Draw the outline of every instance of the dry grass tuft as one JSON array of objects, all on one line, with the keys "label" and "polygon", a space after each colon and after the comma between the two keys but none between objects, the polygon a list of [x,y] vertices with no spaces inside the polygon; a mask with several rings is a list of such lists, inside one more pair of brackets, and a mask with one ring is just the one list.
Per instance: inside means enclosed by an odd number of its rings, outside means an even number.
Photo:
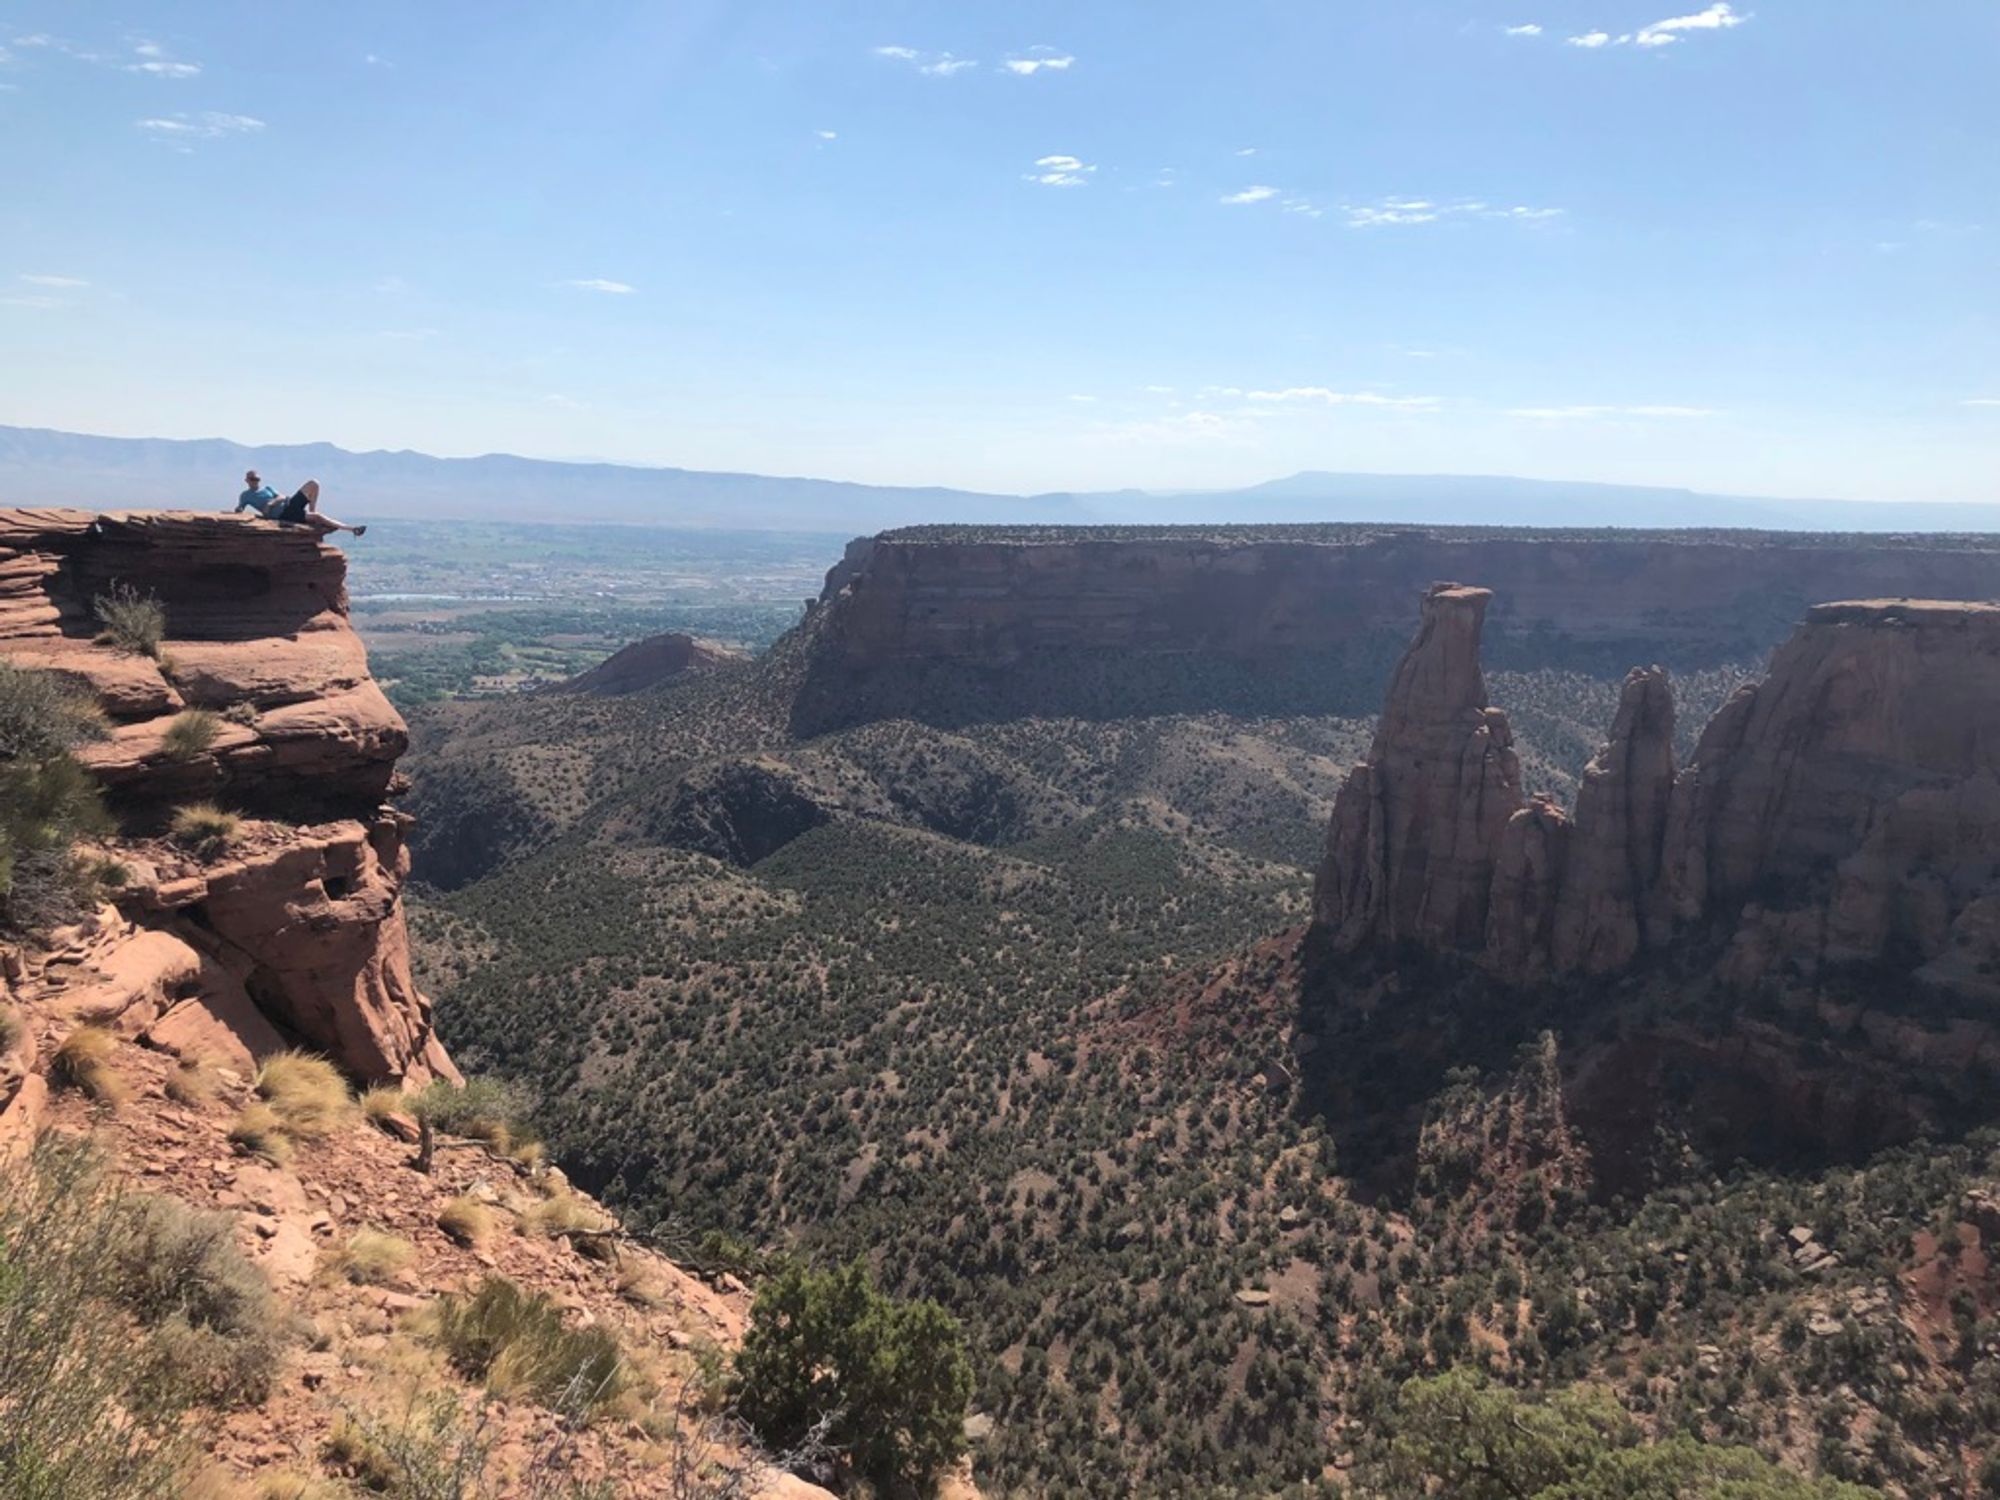
[{"label": "dry grass tuft", "polygon": [[316,1476],[303,1475],[291,1470],[259,1474],[253,1479],[248,1490],[238,1492],[247,1500],[349,1500],[354,1493],[348,1486]]},{"label": "dry grass tuft", "polygon": [[241,1112],[228,1132],[228,1139],[239,1148],[274,1165],[281,1166],[288,1164],[294,1155],[294,1143],[276,1112],[267,1104],[253,1101]]},{"label": "dry grass tuft", "polygon": [[459,1196],[446,1203],[438,1215],[438,1226],[443,1233],[463,1247],[475,1248],[492,1237],[498,1224],[496,1212],[486,1204],[468,1196]]},{"label": "dry grass tuft", "polygon": [[521,1214],[519,1225],[523,1235],[549,1238],[568,1231],[604,1231],[615,1227],[615,1221],[595,1205],[572,1193],[562,1193],[532,1205]]},{"label": "dry grass tuft", "polygon": [[641,1257],[631,1257],[621,1263],[616,1276],[615,1287],[618,1295],[624,1300],[638,1307],[651,1310],[665,1306],[670,1301],[665,1276],[649,1260]]},{"label": "dry grass tuft", "polygon": [[409,1095],[402,1089],[387,1085],[370,1087],[360,1096],[359,1105],[363,1117],[378,1128],[394,1133],[390,1121],[397,1116],[410,1117],[412,1113]]},{"label": "dry grass tuft", "polygon": [[169,838],[200,858],[211,859],[226,850],[240,832],[241,820],[238,815],[223,810],[211,803],[194,803],[176,809],[169,825]]},{"label": "dry grass tuft", "polygon": [[381,1286],[394,1282],[415,1258],[415,1248],[408,1241],[379,1230],[364,1228],[354,1233],[335,1261],[336,1268],[347,1280],[363,1285]]},{"label": "dry grass tuft", "polygon": [[601,1325],[572,1328],[564,1321],[562,1310],[544,1294],[526,1292],[507,1278],[491,1275],[473,1294],[440,1298],[437,1337],[451,1363],[465,1376],[484,1379],[496,1394],[527,1397],[568,1410],[590,1411],[615,1398],[632,1380],[615,1333]]},{"label": "dry grass tuft", "polygon": [[222,1081],[214,1067],[203,1056],[188,1054],[180,1057],[164,1083],[164,1092],[170,1100],[188,1107],[198,1108],[211,1102],[218,1096]]},{"label": "dry grass tuft", "polygon": [[211,748],[221,731],[223,722],[219,716],[207,710],[196,708],[183,711],[172,720],[163,734],[161,744],[162,752],[170,762],[179,763],[191,761]]},{"label": "dry grass tuft", "polygon": [[126,1089],[110,1063],[118,1044],[118,1038],[105,1027],[84,1024],[72,1031],[58,1047],[52,1060],[51,1077],[60,1086],[73,1088],[98,1103],[115,1108],[125,1101]]},{"label": "dry grass tuft", "polygon": [[277,1115],[285,1132],[301,1143],[323,1140],[348,1125],[355,1109],[345,1079],[327,1059],[292,1050],[266,1059],[255,1080],[255,1090]]},{"label": "dry grass tuft", "polygon": [[166,622],[164,607],[155,596],[141,593],[132,585],[120,581],[94,600],[93,610],[102,628],[96,639],[98,643],[156,659],[160,657]]}]

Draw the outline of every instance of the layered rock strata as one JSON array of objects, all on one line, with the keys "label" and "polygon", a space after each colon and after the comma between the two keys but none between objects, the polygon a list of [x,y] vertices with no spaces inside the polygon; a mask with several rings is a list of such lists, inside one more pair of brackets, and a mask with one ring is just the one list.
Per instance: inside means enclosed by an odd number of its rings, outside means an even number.
[{"label": "layered rock strata", "polygon": [[[15,998],[144,1035],[159,1045],[251,1059],[288,1044],[326,1053],[358,1080],[419,1082],[454,1073],[411,972],[401,891],[408,872],[407,819],[385,805],[408,733],[368,673],[365,653],[347,618],[344,556],[306,530],[225,516],[0,510],[0,657],[19,667],[55,672],[87,688],[105,713],[109,733],[79,754],[104,785],[123,832],[99,851],[125,874],[114,902],[47,952],[14,951],[7,980]],[[159,601],[166,627],[156,651],[128,649],[102,637],[95,602],[120,591]],[[201,798],[247,815],[225,849],[200,855],[160,836],[176,808]]]},{"label": "layered rock strata", "polygon": [[1742,532],[1542,531],[1331,525],[1221,528],[960,528],[890,533],[855,543],[825,581],[812,666],[794,726],[809,732],[883,717],[955,722],[1030,714],[1109,715],[1187,711],[1366,712],[1387,666],[1415,623],[1411,603],[1436,578],[1475,579],[1493,591],[1488,643],[1507,664],[1576,666],[1610,673],[1640,659],[1686,669],[1760,657],[1780,642],[1810,604],[1833,597],[1987,598],[2000,578],[2000,544],[1994,538],[1813,536]]},{"label": "layered rock strata", "polygon": [[1766,680],[1743,689],[1710,721],[1688,766],[1674,768],[1672,692],[1660,668],[1635,669],[1626,680],[1610,738],[1585,773],[1573,818],[1543,798],[1523,804],[1504,714],[1486,704],[1477,658],[1485,591],[1440,584],[1424,595],[1421,627],[1394,679],[1369,759],[1354,769],[1338,796],[1316,891],[1316,924],[1338,951],[1401,941],[1467,954],[1514,983],[1553,973],[1611,974],[1693,926],[1720,930],[1727,942],[1722,977],[1743,984],[1777,972],[1811,973],[1830,963],[1904,962],[1926,981],[1989,1000],[2000,999],[2000,605],[1885,599],[1821,605],[1774,658]]}]

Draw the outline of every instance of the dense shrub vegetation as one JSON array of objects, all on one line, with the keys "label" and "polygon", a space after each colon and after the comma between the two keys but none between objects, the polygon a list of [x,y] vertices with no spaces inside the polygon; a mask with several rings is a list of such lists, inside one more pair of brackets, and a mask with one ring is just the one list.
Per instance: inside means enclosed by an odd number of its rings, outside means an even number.
[{"label": "dense shrub vegetation", "polygon": [[70,753],[79,745],[103,734],[103,720],[90,699],[52,674],[22,670],[0,660],[0,933],[47,926],[67,916],[83,884],[70,851],[76,836],[100,826],[102,815],[94,783]]},{"label": "dense shrub vegetation", "polygon": [[735,1392],[741,1414],[774,1451],[792,1450],[819,1432],[853,1472],[880,1485],[931,1489],[963,1448],[963,1425],[973,1384],[958,1324],[934,1301],[899,1303],[877,1293],[862,1262],[823,1272],[793,1265],[759,1289],[748,1332],[735,1363]]},{"label": "dense shrub vegetation", "polygon": [[[1643,1024],[1594,991],[1511,1035],[1492,995],[1473,996],[1455,1026],[1482,1039],[1480,1067],[1429,1082],[1393,1036],[1322,1035],[1303,1059],[1295,941],[1264,941],[1301,925],[1333,789],[1370,731],[1362,719],[1008,719],[961,732],[887,721],[796,742],[784,717],[803,670],[783,642],[757,674],[616,703],[530,702],[436,722],[470,738],[415,766],[428,822],[462,888],[417,903],[420,962],[460,1061],[528,1084],[556,1159],[643,1234],[688,1248],[711,1236],[825,1266],[866,1257],[886,1296],[937,1302],[961,1323],[973,1384],[975,1471],[990,1493],[1187,1496],[1320,1493],[1332,1462],[1397,1496],[1392,1445],[1405,1383],[1464,1366],[1524,1395],[1595,1381],[1628,1415],[1602,1466],[1561,1471],[1551,1485],[1615,1482],[1634,1497],[1683,1493],[1704,1473],[1726,1494],[1791,1496],[1748,1449],[1794,1472],[1938,1497],[1975,1486],[1981,1433],[2000,1426],[2000,1301],[1974,1257],[1943,1264],[1967,1194],[2000,1174],[1995,1142],[1983,1136],[1784,1174],[1703,1157],[1685,1121],[1664,1120],[1652,1177],[1622,1200],[1596,1203],[1523,1145],[1520,1180],[1493,1182],[1495,1152],[1525,1116],[1486,1106],[1540,1026]],[[1570,785],[1608,723],[1617,677],[1521,666],[1493,675],[1544,786]],[[747,867],[687,849],[669,810],[728,760],[823,809]],[[1353,1089],[1415,1088],[1413,1114],[1361,1132],[1302,1105],[1303,1079],[1348,1058]],[[1427,1179],[1356,1191],[1385,1160],[1416,1153],[1418,1113],[1433,1122]],[[1736,667],[1681,678],[1687,728],[1735,686]],[[1784,1237],[1802,1225],[1840,1259],[1803,1271]],[[493,807],[527,812],[475,852]],[[1900,1289],[1917,1274],[1945,1288],[1918,1301]],[[1374,997],[1388,1012],[1417,998],[1391,988]],[[754,795],[726,815],[760,816]]]},{"label": "dense shrub vegetation", "polygon": [[237,1250],[227,1218],[195,1211],[176,1200],[122,1194],[108,1182],[89,1146],[51,1136],[0,1179],[0,1494],[27,1500],[166,1500],[189,1493],[203,1416],[214,1408],[265,1399],[286,1346],[300,1335],[258,1272]]}]

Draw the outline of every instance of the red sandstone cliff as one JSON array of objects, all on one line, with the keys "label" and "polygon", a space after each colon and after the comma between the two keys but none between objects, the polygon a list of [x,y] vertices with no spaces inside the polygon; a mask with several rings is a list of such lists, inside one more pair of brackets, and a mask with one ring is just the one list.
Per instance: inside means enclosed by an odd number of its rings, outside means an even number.
[{"label": "red sandstone cliff", "polygon": [[[16,998],[152,1040],[156,1045],[240,1060],[294,1044],[327,1054],[359,1081],[418,1081],[455,1072],[433,1032],[429,1004],[412,979],[400,892],[408,871],[404,817],[385,805],[407,737],[403,723],[369,676],[364,651],[347,618],[344,555],[301,530],[224,516],[0,510],[0,656],[20,667],[55,671],[88,688],[105,713],[110,732],[80,755],[104,785],[121,830],[102,850],[127,876],[109,904],[41,946],[10,950],[3,981]],[[101,642],[92,602],[120,586],[157,599],[165,611],[165,639],[155,655]],[[160,836],[173,808],[201,798],[244,812],[245,820],[226,848],[200,856]],[[213,712],[206,745],[169,739],[170,725],[193,708]]]},{"label": "red sandstone cliff", "polygon": [[1672,702],[1664,672],[1640,668],[1627,679],[1610,740],[1586,772],[1574,818],[1542,799],[1522,807],[1504,714],[1487,706],[1477,658],[1485,591],[1439,585],[1424,596],[1422,626],[1395,676],[1372,752],[1339,793],[1316,891],[1316,921],[1338,950],[1403,939],[1469,955],[1512,982],[1560,972],[1611,973],[1690,927],[1718,930],[1729,943],[1720,977],[1743,984],[1780,971],[1811,973],[1827,962],[1906,960],[1925,981],[1989,1001],[2000,995],[2000,605],[1898,600],[1819,605],[1774,659],[1767,680],[1742,690],[1710,723],[1690,764],[1676,774],[1672,761]]},{"label": "red sandstone cliff", "polygon": [[1440,583],[1424,595],[1418,636],[1396,670],[1369,757],[1352,771],[1337,796],[1329,839],[1330,854],[1316,900],[1316,913],[1342,949],[1407,940],[1448,948],[1475,947],[1484,937],[1502,831],[1522,805],[1521,774],[1505,715],[1488,707],[1478,654],[1481,627],[1491,595],[1485,590]]},{"label": "red sandstone cliff", "polygon": [[854,544],[828,577],[799,727],[808,732],[882,716],[957,719],[1017,713],[1105,714],[1217,709],[1326,713],[1356,685],[1380,681],[1381,649],[1409,636],[1413,600],[1436,578],[1476,579],[1494,594],[1488,627],[1513,650],[1616,667],[1637,659],[1704,665],[1759,656],[1777,644],[1810,604],[1833,597],[1985,598],[2000,584],[2000,549],[1991,538],[1802,537],[1743,532],[1507,532],[1447,528],[1327,526],[1146,530],[1070,528],[895,532]]}]

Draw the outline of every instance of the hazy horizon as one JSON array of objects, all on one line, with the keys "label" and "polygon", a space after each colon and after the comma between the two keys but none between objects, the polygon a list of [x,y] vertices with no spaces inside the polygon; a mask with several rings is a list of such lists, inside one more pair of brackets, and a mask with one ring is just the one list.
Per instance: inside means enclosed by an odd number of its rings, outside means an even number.
[{"label": "hazy horizon", "polygon": [[1231,488],[1302,470],[1519,475],[1748,495],[1963,502],[2000,500],[2000,293],[1990,209],[2000,198],[2000,103],[1989,87],[2000,13],[1976,0],[1948,0],[1890,15],[1870,4],[1597,0],[1591,6],[1461,0],[1307,8],[1270,1],[1162,16],[1155,7],[756,3],[534,12],[507,21],[464,3],[278,10],[234,0],[137,21],[107,4],[28,0],[0,32],[0,155],[14,188],[0,208],[0,413],[16,423],[72,430],[463,454],[493,451],[996,491]]}]

